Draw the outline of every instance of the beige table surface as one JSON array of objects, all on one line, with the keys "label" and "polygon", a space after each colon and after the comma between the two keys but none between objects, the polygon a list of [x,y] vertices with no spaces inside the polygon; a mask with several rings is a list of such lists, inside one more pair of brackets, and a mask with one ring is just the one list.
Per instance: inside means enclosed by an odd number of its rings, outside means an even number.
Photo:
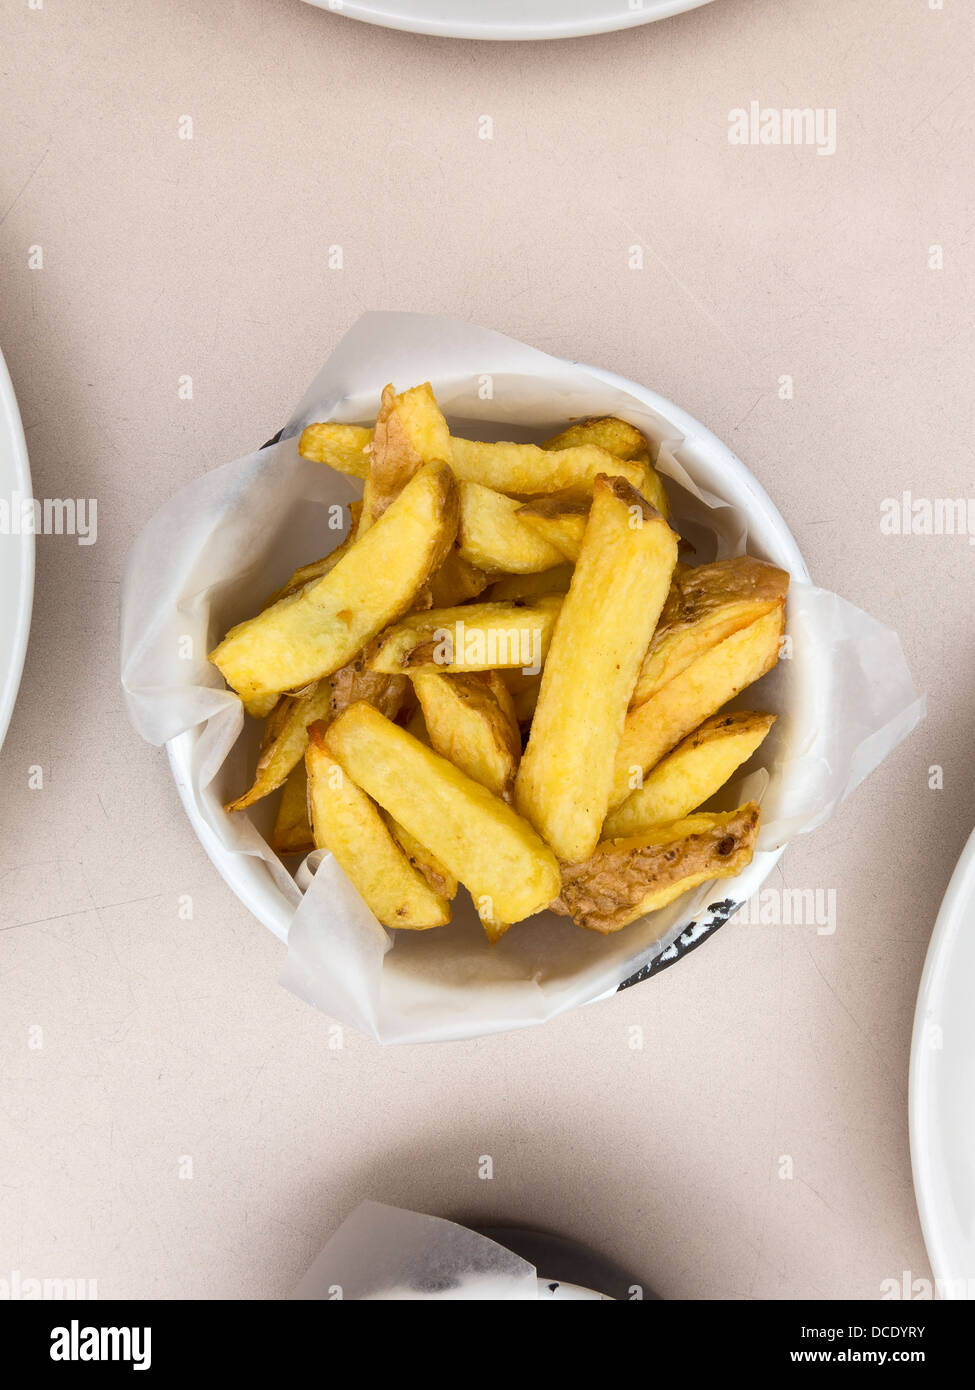
[{"label": "beige table surface", "polygon": [[[614,1255],[666,1298],[878,1297],[883,1279],[929,1274],[911,1184],[906,1116],[909,1039],[918,978],[938,903],[975,817],[973,551],[965,538],[881,535],[883,498],[972,493],[973,13],[958,0],[730,0],[626,33],[541,45],[482,45],[387,32],[289,0],[89,0],[84,6],[3,0],[0,338],[22,406],[38,497],[97,497],[98,544],[39,537],[33,630],[21,695],[0,761],[0,1276],[95,1279],[101,1297],[278,1297],[287,1293],[341,1218],[364,1196],[444,1214],[533,1224],[574,1236]],[[343,1050],[330,1047],[330,1024],[275,984],[283,950],[223,886],[185,821],[162,754],[140,742],[126,721],[117,680],[117,598],[126,550],[147,517],[179,485],[271,436],[340,335],[368,308],[424,310],[466,318],[646,382],[708,424],[747,462],[778,503],[818,580],[897,628],[930,711],[926,722],[825,829],[789,847],[774,884],[836,890],[837,929],[733,925],[660,979],[536,1030],[466,1043],[385,1050],[347,1031]],[[729,144],[728,111],[751,103],[836,109],[837,151]],[[327,269],[329,246],[343,246],[344,269]],[[627,268],[631,245],[644,246],[644,270]],[[193,897],[194,920],[179,919],[180,895]]]}]

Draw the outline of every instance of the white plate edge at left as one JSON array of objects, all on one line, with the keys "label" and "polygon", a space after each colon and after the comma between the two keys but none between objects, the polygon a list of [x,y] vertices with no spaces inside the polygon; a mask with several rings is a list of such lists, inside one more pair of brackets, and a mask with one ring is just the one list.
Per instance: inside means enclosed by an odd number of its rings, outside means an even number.
[{"label": "white plate edge at left", "polygon": [[[32,533],[0,538],[0,544],[16,540],[19,551],[16,581],[17,589],[11,626],[9,646],[3,653],[3,666],[0,670],[0,748],[4,741],[20,687],[32,616],[35,564],[35,539]],[[32,497],[32,483],[23,426],[14,390],[4,358],[0,351],[0,451],[9,452],[10,478],[14,491],[25,499]],[[0,464],[0,478],[5,477],[6,469]]]}]

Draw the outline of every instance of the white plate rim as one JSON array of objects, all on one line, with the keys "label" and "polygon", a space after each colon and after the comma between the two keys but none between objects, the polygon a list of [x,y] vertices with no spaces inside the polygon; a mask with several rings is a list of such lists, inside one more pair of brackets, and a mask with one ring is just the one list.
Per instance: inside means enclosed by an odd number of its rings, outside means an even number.
[{"label": "white plate rim", "polygon": [[951,985],[963,986],[951,963],[967,918],[969,931],[975,929],[975,830],[960,855],[944,896],[928,947],[919,987],[913,1027],[909,1076],[909,1124],[912,1170],[921,1227],[939,1296],[949,1300],[965,1296],[956,1291],[964,1280],[970,1297],[975,1290],[975,1261],[971,1268],[960,1264],[959,1238],[945,1199],[951,1184],[941,1159],[938,1096],[944,1081],[945,1051],[926,1045],[924,1034],[930,1018],[945,1016],[941,1003]]},{"label": "white plate rim", "polygon": [[[2,748],[18,694],[25,660],[32,614],[35,567],[35,537],[32,533],[19,535],[19,563],[17,567],[17,588],[11,625],[10,644],[5,656],[5,664],[0,673],[0,748]],[[0,351],[0,449],[11,465],[10,477],[11,491],[19,493],[24,499],[32,497],[32,483],[23,426],[11,379],[3,355]],[[3,544],[13,540],[12,536],[2,537]]]},{"label": "white plate rim", "polygon": [[333,5],[327,0],[306,0],[313,6],[341,16],[383,27],[432,36],[493,41],[531,41],[564,39],[617,31],[664,19],[702,7],[712,0],[645,0],[641,7],[633,10],[617,2],[600,4],[594,0],[594,13],[576,19],[541,21],[528,17],[521,23],[470,20],[404,12],[365,0],[345,0]]},{"label": "white plate rim", "polygon": [[[276,885],[264,860],[252,854],[229,853],[203,816],[192,789],[193,754],[203,726],[196,726],[172,738],[165,746],[176,787],[188,817],[208,857],[229,887],[251,912],[283,943],[287,942],[289,924],[295,910]],[[686,411],[655,392],[612,371],[574,361],[574,366],[634,396],[673,425],[683,437],[684,447],[705,449],[716,465],[735,477],[739,495],[746,498],[750,517],[761,521],[765,536],[774,535],[779,552],[774,561],[787,568],[799,581],[810,582],[810,574],[797,544],[783,517],[754,475],[723,441]],[[784,847],[757,853],[750,864],[728,884],[738,902],[744,902],[760,888],[784,852]],[[616,985],[604,997],[616,992]]]}]

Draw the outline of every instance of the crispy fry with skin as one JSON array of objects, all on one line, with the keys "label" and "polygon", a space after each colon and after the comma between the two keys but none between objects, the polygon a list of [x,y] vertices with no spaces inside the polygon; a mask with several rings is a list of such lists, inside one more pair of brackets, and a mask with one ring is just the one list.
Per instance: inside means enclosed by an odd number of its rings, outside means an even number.
[{"label": "crispy fry with skin", "polygon": [[303,757],[290,772],[285,782],[270,842],[272,849],[279,854],[307,854],[315,848],[308,810],[307,775]]},{"label": "crispy fry with skin", "polygon": [[615,810],[640,785],[641,777],[678,743],[737,694],[772,669],[778,660],[780,639],[784,630],[784,601],[773,610],[707,650],[645,702],[629,711],[616,755],[610,810]]},{"label": "crispy fry with skin", "polygon": [[368,663],[376,645],[372,644],[331,677],[332,692],[329,708],[330,716],[334,718],[350,705],[362,699],[373,705],[390,719],[396,719],[409,692],[409,679],[404,676],[393,676],[373,671]]},{"label": "crispy fry with skin", "polygon": [[456,896],[459,886],[457,878],[401,824],[384,812],[383,814],[393,835],[412,865],[422,874],[434,892],[449,900]]},{"label": "crispy fry with skin", "polygon": [[420,871],[411,864],[373,802],[329,754],[323,741],[324,725],[313,725],[306,755],[310,809],[316,847],[329,850],[379,921],[386,927],[422,930],[446,924],[451,919],[448,899],[433,890]]},{"label": "crispy fry with skin", "polygon": [[457,606],[481,594],[491,582],[491,577],[482,570],[462,557],[455,544],[444,561],[429,582],[429,591],[432,607],[437,608]]},{"label": "crispy fry with skin", "polygon": [[327,575],[251,619],[235,626],[210,656],[229,684],[244,700],[296,688],[342,667],[383,628],[409,609],[419,589],[445,558],[456,532],[458,508],[456,483],[447,464],[428,464],[419,471],[378,521],[360,537]]},{"label": "crispy fry with skin", "polygon": [[428,463],[451,461],[449,430],[428,382],[396,396],[391,384],[384,388],[369,455],[369,467],[364,490],[360,530],[364,532],[380,517],[421,467]]},{"label": "crispy fry with skin", "polygon": [[563,861],[584,860],[595,848],[608,807],[615,756],[637,672],[666,597],[677,558],[678,538],[660,514],[630,485],[618,478],[601,476],[595,480],[592,508],[569,592],[564,601],[545,665],[531,731],[516,781],[516,805]]},{"label": "crispy fry with skin", "polygon": [[585,862],[562,866],[562,891],[552,910],[571,917],[579,926],[605,934],[613,933],[649,912],[657,910],[692,888],[716,878],[736,876],[752,859],[760,821],[759,805],[753,801],[731,812],[694,815],[629,838],[605,840]]},{"label": "crispy fry with skin", "polygon": [[324,733],[329,753],[365,791],[439,859],[469,890],[480,916],[493,921],[520,921],[545,907],[559,893],[560,877],[556,858],[531,827],[509,805],[366,704],[353,705]]},{"label": "crispy fry with skin", "polygon": [[765,738],[775,720],[775,715],[746,711],[735,711],[716,715],[706,721],[657,764],[645,777],[642,788],[633,792],[616,811],[609,815],[603,827],[602,838],[609,839],[638,835],[655,826],[679,820],[697,809],[720,789],[739,766],[748,760]]},{"label": "crispy fry with skin", "polygon": [[785,600],[790,578],[787,572],[746,555],[694,568],[679,564],[659,623],[641,667],[631,703],[634,707],[644,702],[706,650],[778,607]]},{"label": "crispy fry with skin", "polygon": [[458,546],[462,557],[482,570],[515,573],[530,573],[547,570],[561,564],[564,557],[562,551],[521,519],[521,503],[479,483],[460,482],[460,519],[458,531]]},{"label": "crispy fry with skin", "polygon": [[505,801],[510,801],[514,780],[521,754],[521,739],[512,696],[497,670],[483,673],[456,675],[419,673],[412,680],[422,709],[432,748]]},{"label": "crispy fry with skin", "polygon": [[597,474],[621,476],[638,488],[645,477],[642,465],[617,458],[595,445],[584,445],[562,450],[546,450],[530,444],[476,442],[452,437],[452,461],[455,474],[462,480],[478,483],[502,493],[528,496],[562,491],[583,500],[591,499],[593,482]]},{"label": "crispy fry with skin", "polygon": [[288,701],[285,714],[273,738],[263,749],[258,762],[255,782],[245,794],[224,806],[228,812],[243,810],[281,786],[293,768],[303,757],[308,741],[307,729],[310,724],[323,718],[329,709],[331,698],[331,685],[328,678],[314,683]]},{"label": "crispy fry with skin", "polygon": [[508,604],[478,603],[446,609],[436,609],[412,615],[383,632],[371,663],[374,670],[392,674],[423,671],[452,673],[511,668],[536,669],[544,661],[563,597],[551,594],[529,602]]}]

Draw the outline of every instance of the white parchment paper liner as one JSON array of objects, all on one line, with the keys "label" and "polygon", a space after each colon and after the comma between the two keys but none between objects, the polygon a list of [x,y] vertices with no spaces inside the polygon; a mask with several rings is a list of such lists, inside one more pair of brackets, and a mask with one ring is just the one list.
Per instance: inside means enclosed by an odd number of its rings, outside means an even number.
[{"label": "white parchment paper liner", "polygon": [[375,313],[364,316],[342,340],[298,406],[279,443],[209,472],[177,493],[148,523],[130,552],[122,593],[122,680],[132,724],[148,741],[161,745],[186,730],[198,728],[188,792],[216,842],[211,854],[260,856],[284,902],[293,909],[282,984],[325,1012],[385,1042],[447,1040],[536,1023],[604,995],[668,947],[714,898],[729,901],[734,882],[711,884],[607,939],[546,912],[516,927],[490,949],[466,895],[459,895],[451,925],[427,932],[385,931],[330,856],[316,851],[293,878],[265,842],[277,804],[275,796],[232,818],[221,805],[249,783],[256,757],[257,725],[244,720],[240,703],[205,656],[230,625],[253,613],[298,564],[328,552],[342,537],[333,526],[338,506],[361,494],[361,483],[299,458],[296,435],[314,419],[372,422],[382,385],[431,382],[455,433],[490,438],[539,439],[578,415],[617,414],[643,429],[655,444],[658,469],[668,478],[675,525],[694,546],[696,563],[748,551],[792,569],[785,660],[735,703],[780,714],[755,760],[715,803],[730,806],[752,795],[762,802],[763,824],[754,866],[767,873],[786,841],[821,824],[924,716],[896,635],[839,597],[810,586],[794,543],[764,492],[729,454],[674,407],[655,409],[601,373],[556,359],[491,331],[424,315]]},{"label": "white parchment paper liner", "polygon": [[468,1228],[443,1219],[365,1200],[349,1215],[328,1242],[291,1296],[297,1300],[355,1300],[412,1301],[445,1300],[518,1301],[539,1299],[536,1268],[506,1248]]}]

